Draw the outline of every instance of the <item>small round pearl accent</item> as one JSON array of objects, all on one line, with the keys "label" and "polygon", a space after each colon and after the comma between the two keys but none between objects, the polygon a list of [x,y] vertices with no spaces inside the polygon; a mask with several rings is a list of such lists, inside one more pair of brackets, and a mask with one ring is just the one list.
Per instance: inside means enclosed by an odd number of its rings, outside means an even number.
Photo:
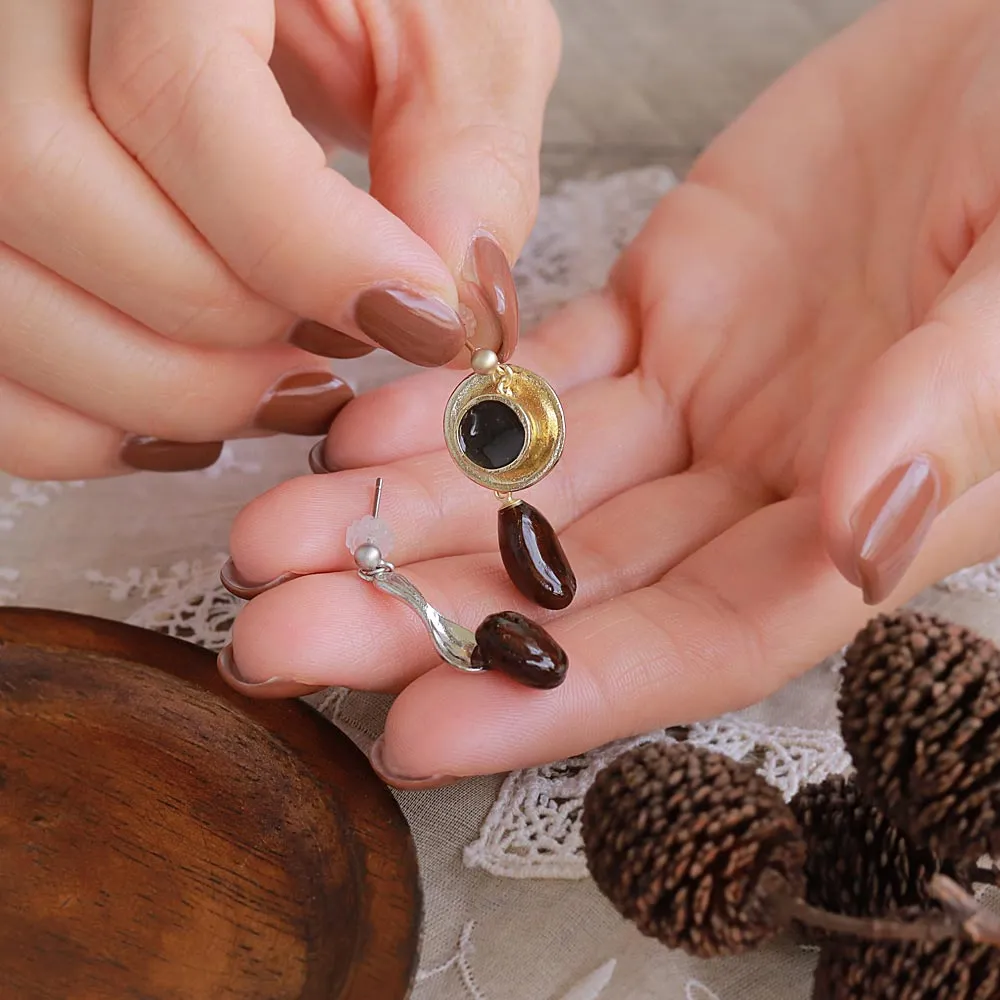
[{"label": "small round pearl accent", "polygon": [[489,374],[498,366],[499,362],[498,356],[493,350],[486,348],[479,348],[472,353],[470,361],[471,368],[476,372],[480,374]]},{"label": "small round pearl accent", "polygon": [[359,569],[370,572],[378,568],[383,563],[383,558],[381,550],[375,545],[370,543],[366,543],[357,547],[354,552],[354,559]]}]

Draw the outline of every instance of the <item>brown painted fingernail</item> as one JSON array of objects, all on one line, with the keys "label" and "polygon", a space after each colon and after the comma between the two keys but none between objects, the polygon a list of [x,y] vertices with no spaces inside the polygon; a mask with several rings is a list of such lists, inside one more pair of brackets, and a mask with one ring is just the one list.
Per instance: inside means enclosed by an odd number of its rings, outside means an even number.
[{"label": "brown painted fingernail", "polygon": [[295,326],[289,336],[289,342],[302,349],[318,356],[340,359],[350,359],[364,356],[375,350],[374,346],[320,323],[305,319]]},{"label": "brown painted fingernail", "polygon": [[330,474],[336,471],[326,460],[325,455],[326,439],[324,438],[313,445],[308,454],[308,461],[311,471],[315,474]]},{"label": "brown painted fingernail", "polygon": [[327,685],[310,685],[277,677],[273,677],[260,681],[248,681],[240,675],[233,653],[232,643],[225,646],[218,655],[217,666],[219,673],[228,684],[239,692],[253,697],[280,698],[293,698],[323,690]]},{"label": "brown painted fingernail", "polygon": [[919,457],[894,469],[873,489],[851,520],[857,573],[866,603],[872,605],[880,603],[887,598],[899,583],[918,553],[939,510],[941,499],[940,480],[932,463],[925,457]]},{"label": "brown painted fingernail", "polygon": [[314,371],[294,373],[285,376],[268,392],[257,411],[254,425],[261,429],[280,433],[312,436],[326,433],[336,415],[353,397],[353,392],[346,382],[331,373]]},{"label": "brown painted fingernail", "polygon": [[224,445],[222,441],[190,443],[167,440],[151,436],[129,435],[124,439],[120,453],[121,461],[138,470],[168,473],[200,470],[212,466],[220,456]]},{"label": "brown painted fingernail", "polygon": [[394,772],[387,763],[385,758],[384,737],[379,737],[372,746],[369,752],[369,759],[373,768],[382,780],[400,790],[413,790],[434,788],[455,783],[459,778],[446,775],[440,775],[428,777],[409,777]]},{"label": "brown painted fingernail", "polygon": [[245,600],[249,600],[284,583],[297,578],[301,575],[293,572],[286,572],[271,580],[264,583],[253,583],[243,578],[236,569],[234,562],[230,557],[220,571],[220,581],[225,589],[238,598]]},{"label": "brown painted fingernail", "polygon": [[444,365],[460,351],[465,341],[464,329],[457,312],[442,300],[395,286],[383,286],[366,290],[359,296],[355,308],[355,321],[364,334],[384,348],[407,361],[427,367]]},{"label": "brown painted fingernail", "polygon": [[517,345],[519,329],[519,307],[516,287],[510,265],[502,249],[491,235],[481,234],[475,237],[470,248],[468,265],[471,270],[479,294],[469,304],[476,321],[476,329],[470,340],[474,347],[485,347],[495,350],[501,362],[509,360]]}]

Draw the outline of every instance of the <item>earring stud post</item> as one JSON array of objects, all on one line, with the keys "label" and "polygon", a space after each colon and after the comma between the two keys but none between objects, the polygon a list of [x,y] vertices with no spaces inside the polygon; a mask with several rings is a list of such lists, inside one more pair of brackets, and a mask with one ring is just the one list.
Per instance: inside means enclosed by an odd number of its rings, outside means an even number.
[{"label": "earring stud post", "polygon": [[383,487],[383,478],[378,476],[375,482],[374,495],[372,509],[372,517],[378,518],[380,505]]}]

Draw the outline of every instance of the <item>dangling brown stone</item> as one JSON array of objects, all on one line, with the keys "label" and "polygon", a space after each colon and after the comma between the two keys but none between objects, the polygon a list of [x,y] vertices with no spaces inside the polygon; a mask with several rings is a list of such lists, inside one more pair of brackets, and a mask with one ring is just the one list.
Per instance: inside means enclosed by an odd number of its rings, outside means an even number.
[{"label": "dangling brown stone", "polygon": [[560,685],[566,677],[568,660],[565,652],[541,626],[517,612],[510,611],[489,615],[481,624],[475,634],[477,644],[471,656],[472,667],[501,671],[520,683],[534,688],[551,689]]},{"label": "dangling brown stone", "polygon": [[565,609],[572,601],[577,589],[576,579],[554,529],[538,509],[523,501],[501,506],[498,515],[498,532],[500,553],[506,570],[515,587],[526,597],[541,606],[553,610]]}]

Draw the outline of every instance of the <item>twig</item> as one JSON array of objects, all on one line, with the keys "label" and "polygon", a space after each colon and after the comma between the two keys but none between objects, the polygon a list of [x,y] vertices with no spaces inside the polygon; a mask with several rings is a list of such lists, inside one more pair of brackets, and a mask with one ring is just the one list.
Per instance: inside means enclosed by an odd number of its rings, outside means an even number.
[{"label": "twig", "polygon": [[961,925],[938,914],[915,921],[904,921],[889,917],[857,917],[831,912],[812,906],[801,899],[786,899],[781,901],[780,907],[785,917],[808,927],[837,935],[876,941],[918,941],[943,940],[962,935]]},{"label": "twig", "polygon": [[834,934],[876,941],[930,941],[964,937],[980,943],[1000,946],[1000,918],[986,910],[953,880],[943,875],[934,875],[929,884],[929,892],[944,908],[944,913],[930,913],[919,919],[907,921],[892,917],[856,917],[835,913],[812,906],[800,898],[779,897],[776,904],[783,917],[812,928]]},{"label": "twig", "polygon": [[953,919],[961,923],[963,930],[973,941],[995,945],[1000,945],[1000,918],[984,908],[968,893],[949,877],[939,874],[933,876],[929,884],[929,892],[945,909]]}]

